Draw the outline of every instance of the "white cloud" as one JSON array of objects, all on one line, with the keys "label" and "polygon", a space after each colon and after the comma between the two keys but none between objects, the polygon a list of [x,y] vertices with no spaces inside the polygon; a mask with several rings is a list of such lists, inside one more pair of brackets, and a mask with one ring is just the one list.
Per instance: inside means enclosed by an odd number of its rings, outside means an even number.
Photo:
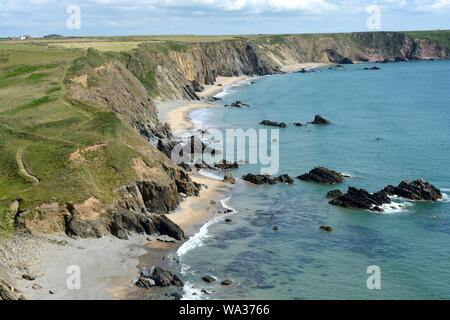
[{"label": "white cloud", "polygon": [[416,10],[419,11],[432,11],[439,12],[444,11],[450,9],[450,0],[433,0],[431,1],[417,1],[418,5],[416,6]]}]

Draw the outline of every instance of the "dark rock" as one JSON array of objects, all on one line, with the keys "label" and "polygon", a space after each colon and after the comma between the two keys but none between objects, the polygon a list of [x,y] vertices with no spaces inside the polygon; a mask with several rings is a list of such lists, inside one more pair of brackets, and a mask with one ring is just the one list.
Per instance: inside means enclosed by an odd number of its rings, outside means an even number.
[{"label": "dark rock", "polygon": [[373,211],[374,207],[380,207],[384,204],[388,204],[391,203],[390,199],[387,193],[382,191],[377,193],[371,194],[367,191],[363,189],[357,189],[349,186],[348,192],[345,194],[330,201],[330,204],[346,208],[362,209],[369,210]]},{"label": "dark rock", "polygon": [[278,226],[274,226],[273,229],[274,231],[278,231],[279,229],[279,227]]},{"label": "dark rock", "polygon": [[327,193],[327,198],[330,199],[334,199],[339,197],[343,195],[343,193],[339,190],[334,190]]},{"label": "dark rock", "polygon": [[179,293],[172,293],[170,296],[174,298],[174,300],[181,300],[183,297],[183,295]]},{"label": "dark rock", "polygon": [[333,230],[333,228],[331,226],[327,225],[322,225],[321,227],[320,225],[320,230],[322,230],[328,232],[332,232]]},{"label": "dark rock", "polygon": [[27,274],[26,274],[22,275],[22,277],[23,279],[28,281],[32,281],[36,280],[36,277],[33,275]]},{"label": "dark rock", "polygon": [[250,107],[250,105],[241,101],[237,101],[233,103],[232,102],[231,107],[238,108],[246,107]]},{"label": "dark rock", "polygon": [[268,184],[273,185],[279,183],[293,184],[295,182],[294,181],[290,176],[286,175],[282,175],[278,177],[274,177],[269,175],[260,175],[248,174],[244,176],[243,175],[242,179],[257,185]]},{"label": "dark rock", "polygon": [[322,167],[316,167],[308,173],[300,176],[299,175],[298,179],[309,182],[312,182],[324,184],[338,184],[342,183],[346,180],[345,179],[343,175],[333,170]]},{"label": "dark rock", "polygon": [[228,279],[224,280],[220,283],[224,286],[228,286],[232,285],[233,281]]},{"label": "dark rock", "polygon": [[173,285],[175,286],[182,287],[184,286],[184,283],[180,280],[178,276],[169,271],[159,267],[152,267],[152,268],[141,271],[138,281],[136,282],[136,286],[147,289],[153,286],[166,287]]},{"label": "dark rock", "polygon": [[151,219],[154,223],[159,233],[163,235],[167,235],[177,240],[181,240],[185,239],[185,235],[182,229],[164,215],[153,215],[152,214]]},{"label": "dark rock", "polygon": [[305,124],[301,123],[294,123],[294,126],[298,127],[302,127],[307,126]]},{"label": "dark rock", "polygon": [[327,56],[329,61],[333,63],[342,64],[353,64],[353,62],[352,60],[348,58],[343,56],[335,50],[333,49],[325,49],[324,51]]},{"label": "dark rock", "polygon": [[208,275],[203,277],[202,276],[202,280],[208,283],[211,283],[216,281],[217,280],[213,277]]},{"label": "dark rock", "polygon": [[158,150],[164,154],[170,159],[171,159],[172,155],[172,151],[175,147],[176,146],[176,142],[172,140],[166,139],[159,139],[158,142],[157,146]]},{"label": "dark rock", "polygon": [[443,196],[440,190],[431,184],[423,180],[417,180],[413,181],[403,180],[397,187],[393,186],[387,186],[384,190],[387,194],[396,196],[412,200],[433,201],[437,201],[443,198]]},{"label": "dark rock", "polygon": [[235,162],[233,163],[226,162],[224,159],[222,162],[215,164],[215,167],[220,169],[222,170],[226,170],[239,169],[239,164]]},{"label": "dark rock", "polygon": [[264,120],[259,123],[261,125],[262,125],[274,127],[285,128],[289,127],[288,126],[286,123],[282,122],[281,123],[273,121],[268,120]]},{"label": "dark rock", "polygon": [[375,71],[380,70],[380,68],[376,66],[372,66],[374,67],[367,67],[363,68],[363,70],[368,71]]},{"label": "dark rock", "polygon": [[231,223],[232,221],[233,220],[228,218],[226,219],[225,220],[226,223]]},{"label": "dark rock", "polygon": [[224,177],[224,180],[223,181],[230,184],[234,184],[236,183],[236,179],[235,178],[231,173],[227,172]]},{"label": "dark rock", "polygon": [[202,92],[204,91],[204,87],[196,80],[192,81],[192,86],[195,92]]},{"label": "dark rock", "polygon": [[308,124],[321,125],[330,125],[331,123],[330,121],[324,118],[320,115],[316,115],[314,121],[313,121]]},{"label": "dark rock", "polygon": [[288,184],[294,184],[294,181],[289,175],[285,174],[286,175],[282,175],[277,178],[277,181],[281,183]]}]

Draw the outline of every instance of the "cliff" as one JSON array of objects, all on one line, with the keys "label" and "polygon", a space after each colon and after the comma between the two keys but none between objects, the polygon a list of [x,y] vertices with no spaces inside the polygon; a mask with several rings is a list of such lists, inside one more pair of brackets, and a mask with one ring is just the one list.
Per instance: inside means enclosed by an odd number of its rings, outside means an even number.
[{"label": "cliff", "polygon": [[[340,63],[413,60],[418,59],[445,59],[450,58],[449,33],[438,34],[379,32],[367,33],[237,37],[221,41],[199,42],[143,42],[137,48],[123,52],[101,52],[91,48],[85,51],[63,49],[50,46],[7,52],[7,63],[1,66],[0,89],[4,101],[0,114],[0,142],[4,151],[0,157],[1,167],[5,172],[1,177],[0,219],[3,231],[18,228],[37,233],[63,232],[74,237],[100,237],[110,233],[126,239],[128,232],[168,232],[178,238],[183,236],[181,231],[159,215],[175,210],[181,200],[181,194],[197,196],[201,187],[192,182],[188,174],[157,149],[158,144],[171,140],[170,128],[159,121],[155,102],[162,100],[178,99],[199,100],[197,93],[203,85],[213,84],[218,76],[264,75],[281,73],[284,66],[307,62]],[[23,92],[25,87],[30,93],[15,100],[6,98],[10,92]],[[29,59],[32,53],[34,62],[24,66],[22,61]]]}]

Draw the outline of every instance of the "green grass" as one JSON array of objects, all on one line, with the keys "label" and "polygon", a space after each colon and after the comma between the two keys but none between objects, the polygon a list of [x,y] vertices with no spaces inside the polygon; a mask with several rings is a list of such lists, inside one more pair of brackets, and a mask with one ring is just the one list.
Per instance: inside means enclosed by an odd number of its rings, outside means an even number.
[{"label": "green grass", "polygon": [[0,239],[2,239],[9,236],[13,233],[14,229],[13,222],[8,211],[6,207],[2,207],[0,203]]},{"label": "green grass", "polygon": [[421,31],[405,32],[405,35],[406,34],[413,38],[418,39],[428,39],[438,44],[439,46],[450,49],[450,30],[439,30],[435,31]]},{"label": "green grass", "polygon": [[[78,74],[89,73],[94,80],[89,85],[95,85],[95,68],[113,59],[121,59],[121,55],[114,53],[100,52],[94,49],[83,51],[29,44],[15,44],[7,45],[0,42],[0,52],[2,57],[8,55],[9,59],[6,65],[0,65],[0,151],[0,234],[12,233],[12,225],[5,211],[16,198],[23,199],[22,208],[33,209],[41,204],[56,201],[62,204],[69,202],[80,203],[93,195],[105,203],[112,202],[115,190],[133,180],[136,174],[132,167],[132,160],[142,155],[130,146],[137,145],[145,150],[149,148],[148,144],[134,131],[123,124],[116,114],[106,107],[91,102],[70,100],[66,95],[66,86],[71,84],[70,78]],[[72,162],[69,157],[78,149],[82,149],[97,144],[105,144],[103,148],[87,154],[82,162]],[[38,178],[39,183],[30,179],[19,170],[18,158],[22,161],[27,173]]]}]

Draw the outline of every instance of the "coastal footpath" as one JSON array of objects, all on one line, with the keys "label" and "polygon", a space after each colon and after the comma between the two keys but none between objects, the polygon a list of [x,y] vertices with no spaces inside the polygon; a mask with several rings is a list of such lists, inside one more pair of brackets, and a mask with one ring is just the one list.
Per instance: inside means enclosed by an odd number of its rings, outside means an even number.
[{"label": "coastal footpath", "polygon": [[202,101],[228,83],[224,79],[239,79],[243,76],[260,76],[300,71],[310,64],[347,64],[363,62],[400,62],[410,60],[448,59],[450,55],[450,32],[406,33],[381,32],[369,33],[235,37],[214,41],[149,41],[142,39],[140,44],[130,50],[100,51],[93,47],[88,49],[66,48],[63,41],[49,43],[37,41],[24,43],[0,42],[0,143],[3,152],[0,156],[0,237],[0,258],[4,272],[0,274],[0,299],[18,299],[23,297],[11,282],[28,272],[29,254],[14,256],[11,250],[20,250],[21,237],[32,238],[38,243],[50,235],[62,235],[71,239],[95,239],[111,236],[123,240],[132,238],[134,234],[166,235],[180,241],[186,238],[185,232],[167,216],[178,208],[185,198],[200,196],[204,185],[191,177],[186,168],[175,165],[164,152],[173,140],[173,128],[158,118],[157,103],[184,100],[190,103]]}]

